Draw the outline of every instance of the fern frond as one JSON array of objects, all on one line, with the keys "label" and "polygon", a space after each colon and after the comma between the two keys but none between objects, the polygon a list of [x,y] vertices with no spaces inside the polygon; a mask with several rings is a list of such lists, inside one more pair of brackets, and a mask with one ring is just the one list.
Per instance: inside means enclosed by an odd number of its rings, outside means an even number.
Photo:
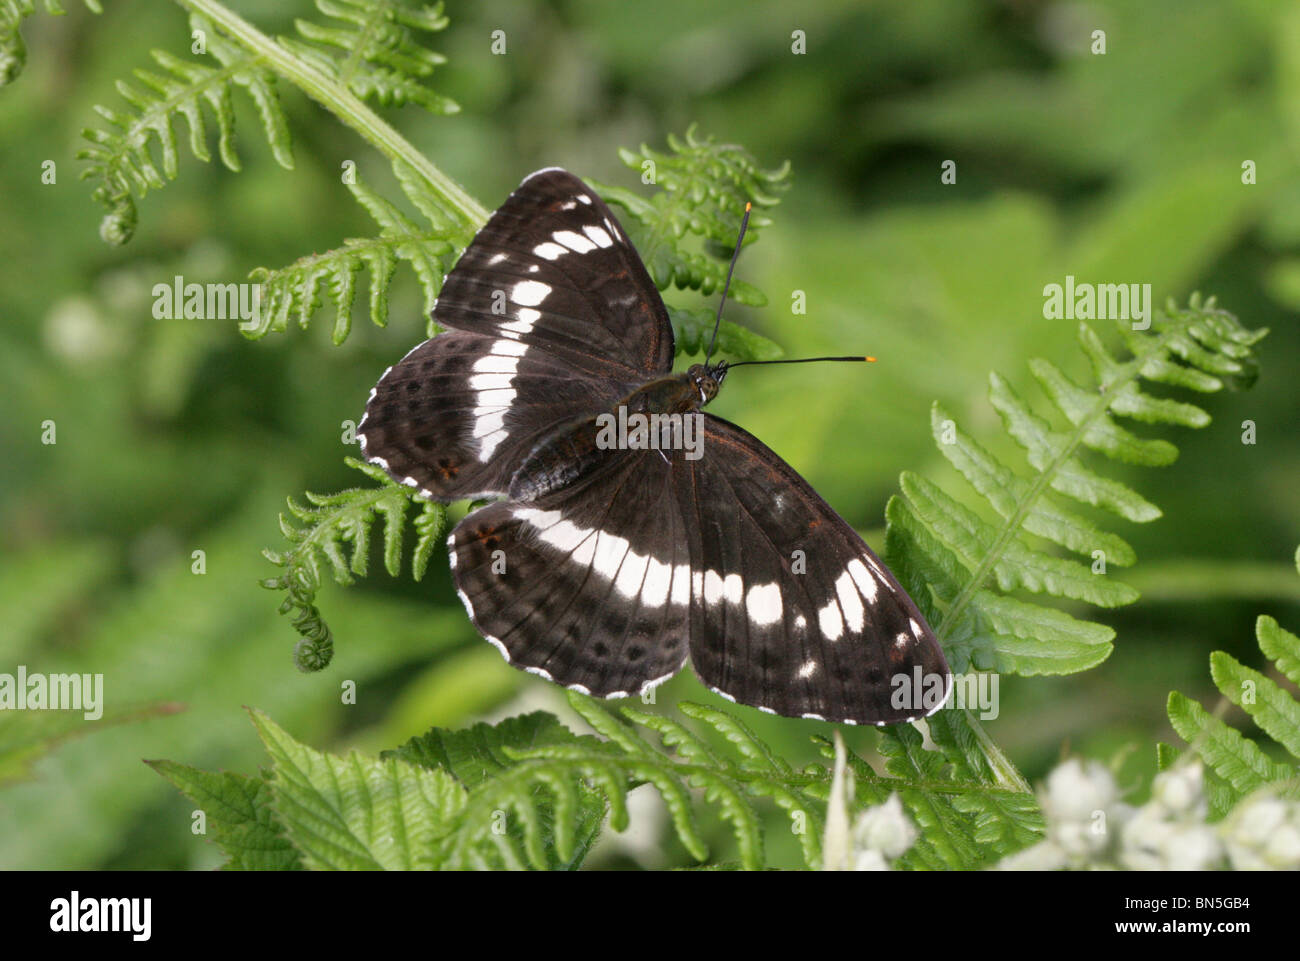
[{"label": "fern frond", "polygon": [[[710,856],[696,819],[700,803],[713,807],[735,834],[740,867],[764,867],[763,821],[754,802],[766,799],[786,813],[808,866],[818,868],[833,773],[818,763],[796,771],[734,715],[699,705],[679,705],[694,726],[624,706],[616,712],[583,695],[569,693],[569,702],[597,734],[575,735],[551,715],[538,712],[458,731],[432,730],[375,759],[354,754],[341,760],[300,745],[258,711],[252,716],[274,763],[268,781],[204,772],[168,762],[150,762],[188,796],[201,800],[212,822],[214,840],[232,858],[228,867],[420,867],[444,869],[575,869],[581,866],[606,819],[616,831],[628,827],[628,792],[648,784],[663,797],[675,834],[698,861]],[[1034,832],[1040,823],[1033,796],[961,781],[960,763],[950,767],[940,754],[920,750],[920,733],[908,726],[907,748],[888,761],[897,776],[881,777],[860,756],[847,755],[852,814],[899,792],[928,835],[902,861],[910,867],[974,867],[1020,842],[1001,826],[1006,818],[1018,819],[1020,832]],[[421,828],[389,835],[374,829],[374,819],[399,822],[404,809]],[[830,740],[815,739],[828,758],[835,755]]]},{"label": "fern frond", "polygon": [[[773,341],[739,324],[723,319],[718,327],[716,353],[739,360],[772,360],[784,356],[784,350]],[[703,355],[707,350],[716,320],[716,312],[706,309],[698,310],[668,306],[667,310],[673,328],[676,355]]]},{"label": "fern frond", "polygon": [[316,8],[330,20],[324,25],[298,18],[294,25],[304,41],[280,36],[279,43],[306,62],[341,83],[362,100],[386,106],[418,105],[436,115],[455,114],[460,108],[454,101],[431,90],[425,82],[438,66],[446,62],[446,57],[425,47],[423,34],[439,33],[449,24],[441,2],[431,6],[398,0],[315,0]]},{"label": "fern frond", "polygon": [[[1128,566],[1136,560],[1129,544],[1052,496],[1051,492],[1141,523],[1160,517],[1160,509],[1130,488],[1087,467],[1080,456],[1087,449],[1124,463],[1159,466],[1172,462],[1178,451],[1168,440],[1141,438],[1116,422],[1117,416],[1154,424],[1205,426],[1210,416],[1193,404],[1146,394],[1144,380],[1207,392],[1250,383],[1255,365],[1251,348],[1268,332],[1246,330],[1232,315],[1194,297],[1186,310],[1169,305],[1144,332],[1118,324],[1130,358],[1116,359],[1089,325],[1080,324],[1079,341],[1092,366],[1095,382],[1085,388],[1045,359],[1031,360],[1030,370],[1066,426],[1062,427],[1032,409],[999,374],[991,375],[990,397],[1008,432],[1025,451],[1029,475],[1005,465],[963,432],[938,403],[932,409],[932,429],[938,448],[989,507],[992,521],[923,478],[907,473],[902,476],[902,494],[888,504],[888,550],[894,569],[935,626],[954,670],[979,669],[1022,674],[1062,674],[1087,669],[1109,656],[1113,631],[1046,606],[1007,596],[1007,592],[1022,591],[1081,600],[1104,608],[1132,602],[1138,592],[1104,573],[1107,565]],[[1092,559],[1093,566],[1042,551],[1041,540]]]},{"label": "fern frond", "polygon": [[[36,0],[0,0],[0,87],[9,84],[21,74],[26,62],[26,49],[21,36],[22,21],[36,13]],[[58,0],[44,0],[45,11],[51,15],[66,15]],[[91,13],[102,14],[102,7],[98,0],[82,0]]]},{"label": "fern frond", "polygon": [[[352,308],[357,294],[355,275],[364,270],[369,276],[369,316],[375,326],[385,327],[389,312],[388,289],[399,262],[404,260],[414,270],[424,294],[425,316],[429,318],[447,270],[463,240],[462,228],[439,209],[415,171],[400,162],[393,167],[404,193],[428,221],[423,227],[358,179],[346,186],[381,228],[378,237],[345,240],[342,247],[301,258],[289,266],[275,270],[256,268],[249,277],[263,285],[263,308],[255,326],[241,325],[241,330],[252,340],[285,330],[291,316],[305,330],[321,302],[322,285],[334,307],[333,342],[340,345],[350,333]],[[428,334],[435,332],[430,318]]]},{"label": "fern frond", "polygon": [[[119,80],[116,88],[132,109],[125,112],[98,105],[94,109],[115,129],[87,128],[82,135],[92,145],[78,152],[77,157],[91,162],[80,177],[99,181],[92,196],[109,209],[100,227],[101,238],[117,246],[131,239],[138,217],[135,200],[178,176],[178,147],[173,125],[177,116],[184,116],[189,132],[189,147],[194,156],[206,162],[211,160],[207,139],[208,114],[217,126],[219,156],[226,167],[237,172],[241,165],[235,148],[234,89],[243,90],[256,107],[262,128],[275,160],[288,170],[293,168],[290,134],[276,91],[274,74],[261,65],[258,57],[225,38],[212,23],[197,14],[190,18],[191,30],[203,37],[207,54],[215,63],[181,59],[159,49],[151,52],[162,73],[141,69],[134,71],[139,87]],[[156,162],[153,147],[156,142],[159,158]]]},{"label": "fern frond", "polygon": [[[1249,715],[1256,725],[1294,759],[1294,763],[1274,760],[1260,746],[1206,710],[1199,703],[1175,691],[1170,693],[1167,709],[1171,725],[1218,778],[1217,790],[1210,794],[1212,813],[1222,815],[1245,796],[1269,785],[1279,786],[1282,796],[1300,800],[1300,728],[1300,702],[1269,676],[1245,666],[1225,652],[1215,651],[1210,658],[1211,677],[1222,695]],[[1256,624],[1256,637],[1262,652],[1275,662],[1280,672],[1294,683],[1300,675],[1300,638],[1280,627],[1272,617],[1260,616]],[[1174,757],[1169,749],[1161,759],[1163,767],[1171,765]]]},{"label": "fern frond", "polygon": [[[761,211],[779,202],[779,194],[788,188],[789,163],[774,171],[764,171],[747,151],[736,145],[714,143],[712,139],[697,139],[693,125],[682,140],[670,134],[668,140],[672,153],[659,153],[643,145],[639,151],[619,150],[624,163],[641,174],[643,181],[660,189],[648,200],[631,191],[600,185],[599,192],[608,201],[624,208],[629,216],[623,220],[652,278],[661,290],[673,285],[709,293],[721,289],[747,201],[754,203],[745,244],[755,242],[761,229],[772,222]],[[733,280],[730,296],[743,303],[761,307],[767,300],[758,288],[739,280]],[[703,249],[689,249],[686,243],[693,236]]]},{"label": "fern frond", "polygon": [[413,499],[423,506],[414,524],[417,535],[412,562],[413,574],[418,581],[424,574],[434,545],[445,525],[445,506],[415,498],[407,488],[393,481],[381,469],[348,457],[344,462],[380,483],[378,487],[350,489],[330,495],[306,494],[310,507],[288,500],[289,514],[304,526],[297,526],[282,514],[279,526],[290,546],[286,551],[263,550],[265,557],[284,571],[280,576],[263,580],[262,587],[287,592],[279,612],[294,612],[293,625],[302,638],[295,650],[295,661],[302,671],[322,670],[332,659],[332,636],[313,601],[327,572],[338,584],[347,585],[368,572],[371,532],[377,517],[383,518],[383,554],[385,568],[391,576],[399,576],[406,512]]},{"label": "fern frond", "polygon": [[[535,806],[540,798],[554,799],[554,854],[521,814],[520,836],[496,853],[503,863],[543,868],[555,857],[569,864],[573,853],[559,824],[571,804],[559,802],[592,790],[608,808],[610,826],[620,832],[628,826],[627,793],[638,785],[649,785],[662,797],[674,831],[686,850],[700,862],[709,858],[709,850],[699,830],[696,798],[715,809],[734,834],[740,866],[753,870],[765,864],[762,819],[755,802],[766,800],[789,816],[808,867],[820,867],[822,835],[832,776],[821,764],[796,771],[734,715],[701,705],[686,703],[677,705],[694,726],[624,705],[614,709],[586,696],[569,692],[569,703],[595,731],[598,737],[573,737],[527,748],[516,745],[503,748],[513,766],[471,786],[463,820],[450,837],[450,865],[472,864],[490,835],[494,812]],[[907,792],[915,805],[928,804],[954,835],[976,829],[987,811],[1030,809],[1023,819],[1032,829],[1034,798],[998,788],[965,784],[944,775],[942,757],[931,767],[886,778],[876,775],[861,757],[850,760],[862,806],[884,800],[893,791]],[[970,866],[980,859],[970,844],[957,856],[944,859]],[[443,761],[408,752],[405,759],[423,763]],[[833,746],[826,740],[820,747],[833,758]],[[1005,844],[993,843],[992,850],[1005,850]]]}]

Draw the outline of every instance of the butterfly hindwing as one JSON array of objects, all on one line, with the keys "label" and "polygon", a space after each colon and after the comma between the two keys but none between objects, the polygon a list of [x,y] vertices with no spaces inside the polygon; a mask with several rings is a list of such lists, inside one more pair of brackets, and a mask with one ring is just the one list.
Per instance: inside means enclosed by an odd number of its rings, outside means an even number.
[{"label": "butterfly hindwing", "polygon": [[[698,461],[683,461],[678,496],[689,535],[695,579],[690,624],[692,666],[706,684],[734,701],[784,715],[857,723],[892,723],[928,715],[946,699],[950,679],[940,646],[916,605],[859,536],[794,470],[753,436],[720,418],[705,415],[703,455]],[[906,682],[904,701],[896,701],[896,692]]]},{"label": "butterfly hindwing", "polygon": [[587,484],[532,503],[497,502],[469,514],[455,529],[448,541],[454,580],[473,623],[514,665],[598,696],[633,694],[678,672],[686,658],[690,576],[688,539],[677,507],[669,466],[654,452],[619,452],[620,462]]}]

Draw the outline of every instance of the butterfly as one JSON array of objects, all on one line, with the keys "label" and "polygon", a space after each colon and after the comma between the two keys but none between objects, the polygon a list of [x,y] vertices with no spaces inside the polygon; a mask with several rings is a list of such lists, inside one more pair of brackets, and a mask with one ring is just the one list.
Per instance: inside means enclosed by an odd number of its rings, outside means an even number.
[{"label": "butterfly", "polygon": [[[674,334],[663,301],[623,228],[604,201],[572,173],[549,167],[527,177],[477,234],[446,278],[432,316],[445,331],[420,344],[385,372],[372,391],[357,432],[365,458],[427,499],[492,501],[466,515],[447,539],[453,580],[471,621],[511,664],[575,690],[606,699],[648,692],[678,672],[688,658],[704,684],[729,700],[775,714],[846,723],[890,724],[928,716],[947,700],[952,682],[940,645],[916,604],[856,532],[780,457],[741,427],[701,410],[717,393],[730,366],[724,361],[673,374]],[[601,430],[630,413],[693,418],[699,445],[645,447],[654,430],[628,433],[622,444],[599,443]]]}]

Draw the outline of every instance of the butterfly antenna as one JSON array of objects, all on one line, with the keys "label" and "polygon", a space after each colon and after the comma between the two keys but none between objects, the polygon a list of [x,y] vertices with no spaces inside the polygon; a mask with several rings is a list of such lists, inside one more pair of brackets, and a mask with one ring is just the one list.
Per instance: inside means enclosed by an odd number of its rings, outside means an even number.
[{"label": "butterfly antenna", "polygon": [[746,361],[727,363],[727,369],[739,366],[752,365],[822,362],[875,362],[877,358],[873,356],[860,356],[819,357],[792,359],[785,359],[762,361]]},{"label": "butterfly antenna", "polygon": [[741,248],[749,220],[752,207],[752,203],[747,201],[734,253],[731,259],[726,279],[718,307],[715,321],[715,325],[706,355],[704,366],[708,369],[710,359],[715,346],[727,294],[735,267]]}]

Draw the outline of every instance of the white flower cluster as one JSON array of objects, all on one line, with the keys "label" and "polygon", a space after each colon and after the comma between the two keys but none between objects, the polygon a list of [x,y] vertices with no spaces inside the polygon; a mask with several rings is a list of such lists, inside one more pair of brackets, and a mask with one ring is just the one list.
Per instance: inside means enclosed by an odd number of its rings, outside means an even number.
[{"label": "white flower cluster", "polygon": [[919,832],[906,813],[898,795],[893,792],[883,803],[868,808],[859,813],[850,827],[848,813],[853,797],[854,780],[847,776],[844,745],[837,732],[835,740],[836,759],[823,842],[824,865],[826,870],[890,870],[892,862],[903,855],[916,842]]},{"label": "white flower cluster", "polygon": [[1263,795],[1241,801],[1223,822],[1207,824],[1208,806],[1204,790],[1203,770],[1199,763],[1180,765],[1156,776],[1150,801],[1139,808],[1123,803],[1111,772],[1098,762],[1070,760],[1050,773],[1040,799],[1046,822],[1046,840],[999,863],[999,869],[1021,870],[1123,868],[1134,870],[1300,869],[1300,803]]}]

